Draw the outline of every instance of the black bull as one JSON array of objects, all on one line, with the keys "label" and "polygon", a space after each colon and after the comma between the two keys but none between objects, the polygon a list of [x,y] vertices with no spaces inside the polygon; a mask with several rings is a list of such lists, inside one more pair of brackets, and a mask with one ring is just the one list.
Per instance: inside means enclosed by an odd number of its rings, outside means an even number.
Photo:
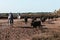
[{"label": "black bull", "polygon": [[32,25],[35,29],[38,25],[39,28],[41,25],[41,21],[35,21],[31,23],[31,27]]}]

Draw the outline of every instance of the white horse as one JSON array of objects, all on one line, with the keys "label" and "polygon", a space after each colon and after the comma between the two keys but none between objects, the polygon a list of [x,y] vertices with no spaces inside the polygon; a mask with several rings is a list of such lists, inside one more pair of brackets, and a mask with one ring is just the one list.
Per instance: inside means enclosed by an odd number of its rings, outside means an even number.
[{"label": "white horse", "polygon": [[11,15],[10,13],[8,16],[8,22],[10,26],[10,21]]},{"label": "white horse", "polygon": [[21,18],[20,13],[17,18],[20,19]]},{"label": "white horse", "polygon": [[22,17],[19,15],[18,18],[19,19]]}]

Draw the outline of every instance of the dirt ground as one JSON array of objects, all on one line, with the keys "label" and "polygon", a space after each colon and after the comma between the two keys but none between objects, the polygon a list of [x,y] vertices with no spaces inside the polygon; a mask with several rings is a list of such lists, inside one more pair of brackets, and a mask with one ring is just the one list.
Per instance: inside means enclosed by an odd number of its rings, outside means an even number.
[{"label": "dirt ground", "polygon": [[60,18],[58,18],[54,21],[51,21],[49,24],[48,21],[47,21],[43,23],[42,24],[42,30],[39,28],[34,28],[30,25],[31,21],[31,19],[29,19],[27,24],[24,23],[24,19],[19,19],[21,20],[17,19],[14,19],[14,23],[13,26],[11,26],[8,24],[8,20],[6,19],[0,19],[0,40],[60,40]]}]

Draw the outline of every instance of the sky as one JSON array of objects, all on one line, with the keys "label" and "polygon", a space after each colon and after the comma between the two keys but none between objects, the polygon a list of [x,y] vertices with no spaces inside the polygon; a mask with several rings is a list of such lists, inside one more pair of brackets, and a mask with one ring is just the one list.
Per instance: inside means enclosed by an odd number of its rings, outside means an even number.
[{"label": "sky", "polygon": [[8,12],[6,13],[13,12],[11,13],[24,12],[53,12],[55,10],[60,8],[60,0],[0,0],[0,12],[4,13]]}]

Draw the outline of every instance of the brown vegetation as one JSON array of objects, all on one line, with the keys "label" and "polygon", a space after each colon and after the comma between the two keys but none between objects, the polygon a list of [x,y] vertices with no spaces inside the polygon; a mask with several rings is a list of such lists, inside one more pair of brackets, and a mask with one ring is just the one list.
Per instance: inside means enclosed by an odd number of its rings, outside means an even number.
[{"label": "brown vegetation", "polygon": [[[47,23],[49,22],[47,21],[43,23],[42,22],[43,28],[43,30],[42,30],[38,28],[32,28],[32,26],[30,26],[31,20],[32,19],[29,19],[27,24],[24,23],[24,19],[18,20],[19,19],[14,19],[14,23],[13,27],[9,26],[7,21],[9,20],[6,19],[2,20],[4,19],[0,19],[0,40],[60,40],[60,18],[57,18],[57,21],[51,21],[51,23]],[[53,23],[53,24],[52,25],[52,23]]]}]

